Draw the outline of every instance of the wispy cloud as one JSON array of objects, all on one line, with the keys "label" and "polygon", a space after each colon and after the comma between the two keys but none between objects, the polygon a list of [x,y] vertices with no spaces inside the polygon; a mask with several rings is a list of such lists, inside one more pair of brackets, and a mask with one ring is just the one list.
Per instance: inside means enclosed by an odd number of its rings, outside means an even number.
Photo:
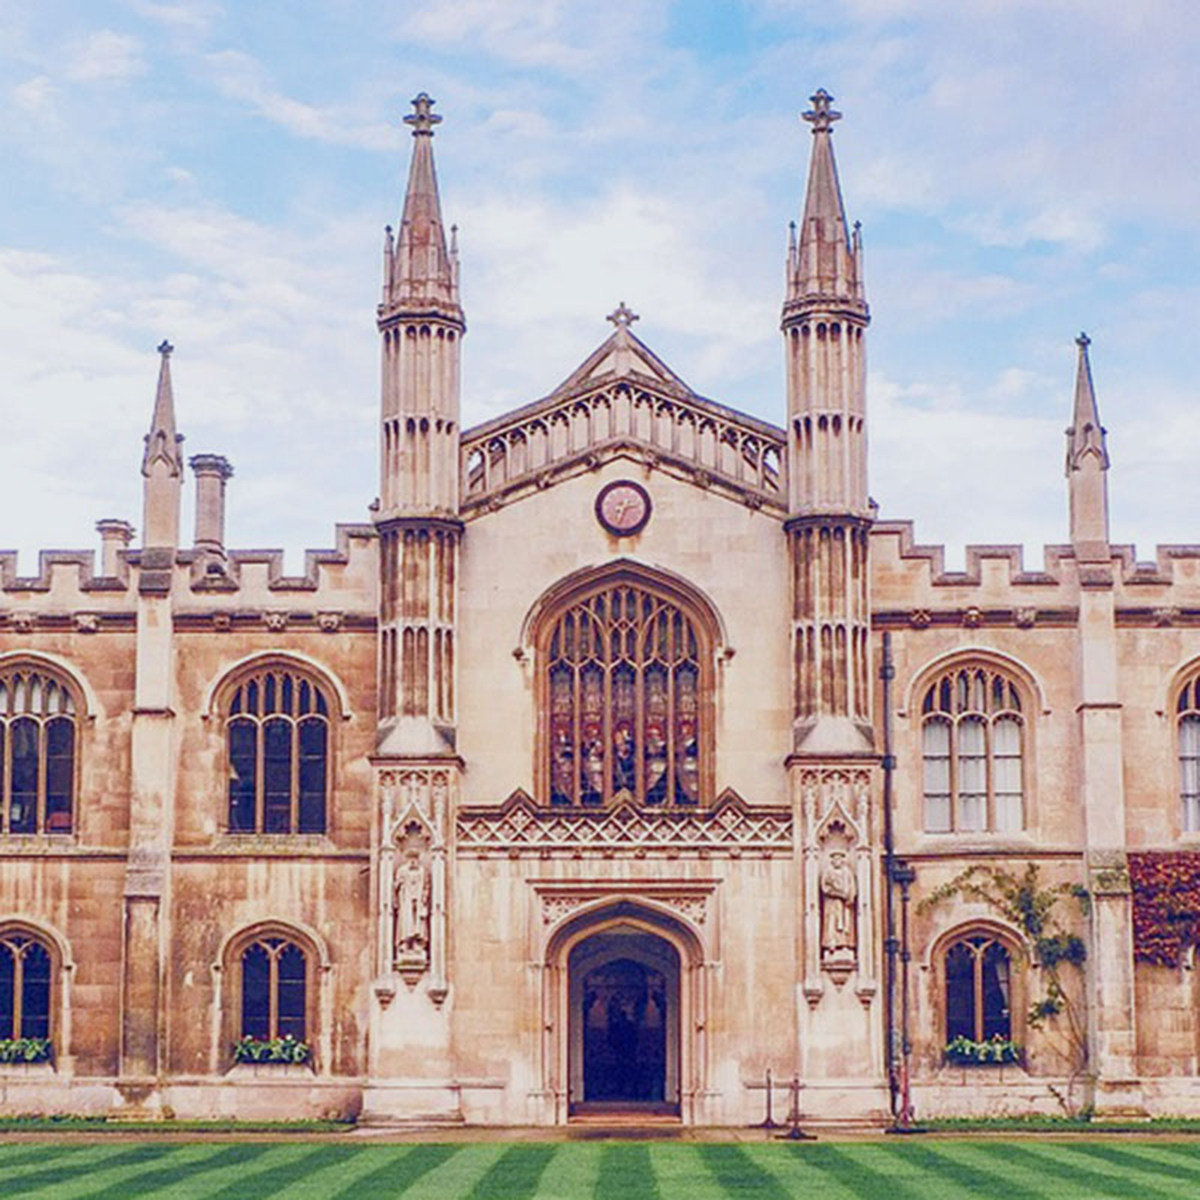
[{"label": "wispy cloud", "polygon": [[70,81],[82,83],[108,83],[128,81],[144,73],[147,68],[142,53],[142,46],[138,38],[108,30],[99,30],[74,43],[67,48],[63,66],[63,76]]}]

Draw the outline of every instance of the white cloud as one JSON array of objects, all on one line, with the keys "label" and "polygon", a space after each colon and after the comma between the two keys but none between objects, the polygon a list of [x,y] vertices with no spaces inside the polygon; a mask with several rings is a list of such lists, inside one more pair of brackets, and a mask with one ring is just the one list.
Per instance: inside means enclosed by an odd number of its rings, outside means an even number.
[{"label": "white cloud", "polygon": [[74,43],[68,47],[63,67],[63,77],[75,82],[91,83],[127,81],[145,72],[146,64],[142,56],[142,45],[137,38],[110,30],[99,30]]},{"label": "white cloud", "polygon": [[14,103],[24,112],[40,116],[49,115],[52,111],[57,90],[48,76],[38,74],[13,88],[11,93]]},{"label": "white cloud", "polygon": [[205,59],[213,84],[222,95],[248,103],[259,115],[297,136],[335,144],[355,146],[372,150],[388,150],[394,147],[396,136],[390,127],[381,123],[356,124],[345,120],[343,114],[296,100],[270,87],[262,64],[250,55],[233,49],[206,54]]}]

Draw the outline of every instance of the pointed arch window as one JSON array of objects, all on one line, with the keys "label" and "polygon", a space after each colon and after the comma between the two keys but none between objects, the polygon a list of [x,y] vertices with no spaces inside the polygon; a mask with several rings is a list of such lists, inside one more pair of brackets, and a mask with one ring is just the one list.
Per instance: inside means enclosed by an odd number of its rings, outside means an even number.
[{"label": "pointed arch window", "polygon": [[952,942],[946,950],[944,960],[946,1036],[947,1044],[961,1037],[971,1041],[1011,1040],[1013,1035],[1012,959],[1008,948],[994,936],[984,933],[971,933]]},{"label": "pointed arch window", "polygon": [[1200,832],[1200,672],[1188,680],[1181,689],[1176,702],[1178,751],[1182,810],[1182,830],[1191,833]]},{"label": "pointed arch window", "polygon": [[1026,743],[1022,689],[1014,678],[993,666],[971,664],[946,671],[925,689],[921,710],[923,765],[924,827],[927,832],[1012,832],[1024,826],[1024,767]]},{"label": "pointed arch window", "polygon": [[646,805],[697,805],[707,798],[711,737],[711,633],[702,615],[664,590],[640,581],[621,579],[573,596],[544,619],[541,643],[545,792],[553,805],[601,806],[623,793]]},{"label": "pointed arch window", "polygon": [[290,1037],[299,1042],[307,1041],[308,965],[304,950],[294,942],[279,936],[258,937],[245,947],[240,956],[241,976],[241,1036],[262,1040]]},{"label": "pointed arch window", "polygon": [[4,831],[11,834],[66,833],[72,832],[76,773],[77,735],[77,700],[73,689],[61,678],[41,666],[15,665],[0,672],[0,808]]},{"label": "pointed arch window", "polygon": [[0,934],[0,1039],[32,1038],[47,1039],[51,1037],[51,1005],[52,959],[49,949],[38,939],[22,931],[10,930]]},{"label": "pointed arch window", "polygon": [[270,666],[242,679],[230,694],[227,709],[228,799],[228,828],[232,833],[319,834],[326,831],[329,776],[330,704],[322,687],[301,672],[282,666]]}]

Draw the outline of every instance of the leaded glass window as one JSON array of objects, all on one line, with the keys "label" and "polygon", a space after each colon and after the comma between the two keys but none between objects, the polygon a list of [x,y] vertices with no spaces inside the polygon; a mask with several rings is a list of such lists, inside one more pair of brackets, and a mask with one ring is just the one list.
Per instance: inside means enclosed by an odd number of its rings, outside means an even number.
[{"label": "leaded glass window", "polygon": [[927,687],[922,704],[924,827],[927,832],[1009,832],[1024,827],[1024,751],[1025,731],[1021,688],[1009,675],[989,666],[970,665],[949,670]]},{"label": "leaded glass window", "polygon": [[308,678],[281,666],[262,670],[239,683],[229,699],[227,725],[229,830],[236,833],[317,834],[325,832],[328,779],[329,707],[324,691]]},{"label": "leaded glass window", "polygon": [[544,642],[547,727],[546,751],[550,802],[557,805],[603,805],[622,793],[646,805],[696,805],[702,800],[705,748],[712,737],[705,702],[707,683],[706,642],[704,627],[681,605],[654,590],[631,582],[614,582],[577,599],[558,614]]},{"label": "leaded glass window", "polygon": [[72,831],[76,769],[77,706],[74,693],[67,684],[43,668],[21,665],[0,672],[0,816],[5,831],[13,834],[68,833]]},{"label": "leaded glass window", "polygon": [[243,950],[241,957],[241,1036],[266,1040],[290,1036],[302,1042],[307,1038],[307,962],[303,949],[279,935],[258,938]]},{"label": "leaded glass window", "polygon": [[945,953],[946,1039],[949,1043],[960,1036],[978,1042],[999,1038],[1006,1041],[1012,1039],[1012,994],[1011,959],[1008,950],[996,939],[985,934],[972,934],[954,942]]},{"label": "leaded glass window", "polygon": [[51,1026],[51,958],[48,950],[41,942],[24,933],[10,932],[0,936],[0,1039],[21,1038],[49,1038]]},{"label": "leaded glass window", "polygon": [[1200,675],[1191,680],[1181,689],[1177,702],[1178,740],[1182,810],[1182,827],[1185,832],[1200,832]]}]

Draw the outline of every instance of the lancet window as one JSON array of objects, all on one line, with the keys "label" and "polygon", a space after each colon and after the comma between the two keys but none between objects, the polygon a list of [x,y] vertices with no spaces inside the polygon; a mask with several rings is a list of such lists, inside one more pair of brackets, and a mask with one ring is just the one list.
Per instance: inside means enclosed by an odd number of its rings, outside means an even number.
[{"label": "lancet window", "polygon": [[947,949],[944,957],[946,1037],[948,1043],[960,1037],[977,1042],[989,1041],[996,1038],[1006,1041],[1012,1039],[1012,969],[1010,951],[998,940],[989,934],[979,933],[965,936],[955,941]]},{"label": "lancet window", "polygon": [[264,1040],[289,1037],[302,1042],[307,1038],[307,961],[304,951],[293,942],[279,936],[265,936],[254,941],[241,952],[241,1036]]},{"label": "lancet window", "polygon": [[228,782],[228,828],[233,833],[316,834],[325,832],[329,768],[329,704],[323,689],[304,674],[286,667],[272,666],[243,679],[230,694],[227,712]]},{"label": "lancet window", "polygon": [[1182,812],[1182,827],[1185,832],[1200,832],[1200,674],[1188,681],[1180,691],[1177,701],[1178,752],[1180,768]]},{"label": "lancet window", "polygon": [[1012,832],[1023,828],[1025,732],[1022,692],[1014,678],[991,666],[971,665],[946,671],[926,689],[922,704],[924,826],[927,832]]},{"label": "lancet window", "polygon": [[0,793],[4,831],[11,834],[71,833],[76,773],[77,707],[74,692],[65,682],[40,666],[18,665],[0,673]]},{"label": "lancet window", "polygon": [[571,602],[552,619],[543,642],[546,707],[546,766],[550,803],[557,805],[603,805],[622,793],[646,805],[696,805],[703,799],[712,723],[708,714],[710,639],[699,616],[654,588],[634,581],[611,582]]},{"label": "lancet window", "polygon": [[52,960],[47,947],[30,935],[17,931],[8,931],[0,936],[0,1039],[29,1038],[49,1038],[51,1034],[51,998]]}]

